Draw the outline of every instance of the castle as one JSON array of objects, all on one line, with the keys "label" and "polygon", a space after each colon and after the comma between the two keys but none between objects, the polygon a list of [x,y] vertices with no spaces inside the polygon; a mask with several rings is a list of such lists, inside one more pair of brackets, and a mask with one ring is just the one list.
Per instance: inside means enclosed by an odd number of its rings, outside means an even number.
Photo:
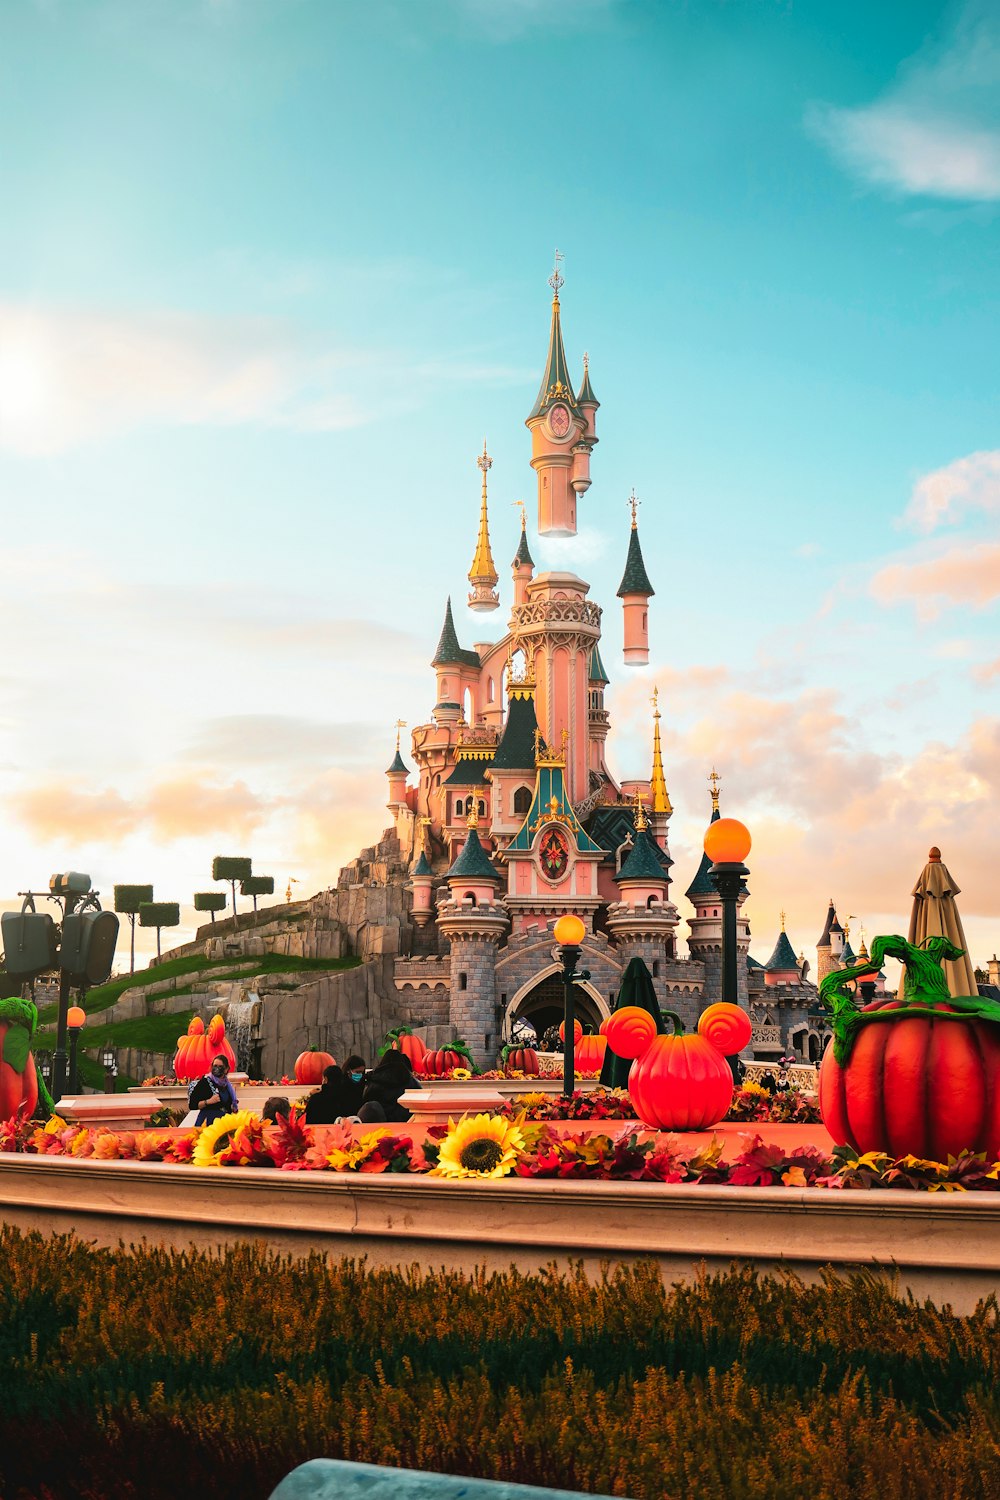
[{"label": "castle", "polygon": [[[576,987],[577,1015],[594,1029],[613,1007],[624,968],[636,955],[646,961],[661,1005],[692,1026],[705,1005],[721,996],[722,909],[706,855],[687,888],[687,958],[678,956],[679,911],[673,900],[669,828],[672,810],[662,759],[659,709],[654,696],[649,777],[617,780],[605,755],[611,723],[604,696],[610,680],[601,654],[602,612],[585,580],[567,571],[535,572],[522,505],[520,540],[511,565],[513,601],[506,630],[494,641],[460,645],[449,598],[433,659],[437,693],[429,720],[412,729],[413,774],[398,742],[387,776],[396,870],[408,872],[413,941],[394,961],[393,980],[401,1011],[415,1025],[452,1028],[486,1067],[516,1031],[541,1035],[562,1017],[562,979],[551,925],[565,911],[579,914],[587,929],[580,963],[591,975]],[[538,494],[537,525],[540,536],[571,537],[577,532],[577,505],[590,486],[599,406],[585,355],[580,385],[574,390],[564,349],[558,264],[553,276],[549,346],[539,393],[526,419]],[[818,1013],[816,989],[783,930],[766,966],[747,958],[750,937],[743,892],[738,919],[739,999],[755,1018],[754,1055],[817,1057],[828,1033]],[[649,603],[655,592],[642,557],[635,498],[621,586],[626,666],[649,662]],[[490,541],[488,502],[489,455],[483,445],[478,539],[469,576],[468,608],[485,614],[499,609],[499,581]],[[719,818],[719,777],[711,772],[712,819]],[[824,939],[843,937],[832,906]],[[839,947],[819,963],[842,963]]]}]

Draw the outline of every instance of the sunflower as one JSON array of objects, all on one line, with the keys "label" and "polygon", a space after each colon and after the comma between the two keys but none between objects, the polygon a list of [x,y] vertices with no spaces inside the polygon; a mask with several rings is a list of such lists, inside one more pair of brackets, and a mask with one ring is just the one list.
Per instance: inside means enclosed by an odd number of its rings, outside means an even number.
[{"label": "sunflower", "polygon": [[459,1080],[464,1081],[472,1078],[471,1070],[463,1067],[457,1067],[452,1070],[451,1074],[452,1080]]},{"label": "sunflower", "polygon": [[256,1123],[257,1117],[250,1111],[244,1110],[224,1115],[212,1123],[200,1129],[194,1150],[192,1160],[195,1166],[210,1167],[221,1165],[220,1158],[230,1145],[235,1132],[253,1122]]},{"label": "sunflower", "polygon": [[512,1170],[524,1144],[518,1125],[501,1117],[480,1114],[475,1116],[463,1116],[457,1124],[449,1119],[449,1131],[441,1143],[439,1159],[431,1174],[455,1178],[495,1178],[505,1176]]}]

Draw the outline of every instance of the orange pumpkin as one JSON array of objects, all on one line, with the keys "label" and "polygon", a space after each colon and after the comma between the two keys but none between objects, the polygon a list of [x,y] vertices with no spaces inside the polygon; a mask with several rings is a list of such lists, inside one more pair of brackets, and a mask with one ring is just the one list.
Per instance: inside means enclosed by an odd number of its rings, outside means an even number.
[{"label": "orange pumpkin", "polygon": [[575,1069],[579,1072],[591,1072],[601,1068],[608,1043],[607,1035],[594,1035],[588,1034],[580,1037],[575,1043],[574,1056]]},{"label": "orange pumpkin", "polygon": [[210,1062],[207,1052],[208,1041],[202,1019],[196,1016],[192,1018],[186,1034],[178,1038],[178,1049],[173,1062],[174,1074],[178,1080],[187,1080],[200,1078],[209,1070]]},{"label": "orange pumpkin", "polygon": [[711,1042],[713,1046],[727,1056],[739,1053],[749,1042],[752,1031],[749,1015],[738,1006],[725,1002],[717,1002],[707,1007],[700,1016],[697,1027],[698,1034]]},{"label": "orange pumpkin", "polygon": [[505,1072],[521,1072],[532,1076],[538,1075],[540,1068],[537,1052],[531,1048],[514,1048],[507,1053]]},{"label": "orange pumpkin", "polygon": [[296,1082],[306,1085],[313,1086],[322,1084],[324,1070],[336,1063],[334,1057],[326,1051],[315,1049],[309,1049],[298,1055],[294,1067],[294,1075]]},{"label": "orange pumpkin", "polygon": [[[579,1020],[574,1019],[574,1041],[577,1045],[583,1034],[583,1027]],[[559,1040],[565,1043],[565,1022],[561,1022],[559,1028]]]},{"label": "orange pumpkin", "polygon": [[749,1018],[736,1006],[709,1007],[716,1012],[707,1025],[714,1040],[702,1034],[685,1035],[681,1019],[673,1012],[663,1013],[674,1025],[674,1035],[657,1035],[655,1020],[639,1007],[626,1007],[612,1015],[607,1031],[608,1044],[619,1057],[634,1058],[629,1076],[629,1092],[638,1118],[650,1128],[674,1130],[701,1130],[712,1126],[724,1117],[733,1096],[733,1077],[720,1044],[742,1046],[749,1037]]},{"label": "orange pumpkin", "polygon": [[420,1073],[427,1049],[421,1038],[411,1033],[400,1033],[393,1042],[393,1049],[401,1052],[407,1056],[415,1073]]},{"label": "orange pumpkin", "polygon": [[206,1035],[206,1051],[209,1069],[216,1056],[221,1055],[225,1057],[231,1070],[236,1067],[236,1057],[232,1047],[225,1035],[225,1023],[221,1015],[217,1015],[210,1020]]},{"label": "orange pumpkin", "polygon": [[469,1065],[467,1059],[461,1054],[448,1048],[443,1048],[435,1051],[426,1051],[422,1060],[422,1069],[426,1076],[441,1076],[452,1069]]},{"label": "orange pumpkin", "polygon": [[[25,1116],[30,1117],[34,1114],[38,1097],[37,1077],[34,1057],[28,1049],[21,1071],[6,1061],[0,1061],[0,1120],[9,1120],[25,1105]],[[4,1043],[10,1024],[3,1019],[0,1023],[0,1059],[3,1055]],[[21,1046],[16,1061],[20,1062],[23,1055],[24,1037],[18,1036]]]}]

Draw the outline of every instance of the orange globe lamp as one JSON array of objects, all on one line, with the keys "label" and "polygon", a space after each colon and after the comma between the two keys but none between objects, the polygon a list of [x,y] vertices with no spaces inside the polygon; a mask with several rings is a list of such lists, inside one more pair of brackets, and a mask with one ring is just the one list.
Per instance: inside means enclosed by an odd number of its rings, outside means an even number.
[{"label": "orange globe lamp", "polygon": [[84,1026],[86,1019],[86,1012],[82,1007],[76,1006],[70,1006],[67,1012],[66,1021],[68,1028],[76,1030]]},{"label": "orange globe lamp", "polygon": [[571,947],[579,947],[586,935],[586,928],[584,922],[577,915],[568,913],[560,917],[554,925],[553,931],[556,942],[562,946]]},{"label": "orange globe lamp", "polygon": [[751,846],[751,835],[743,823],[733,818],[722,818],[710,823],[704,838],[704,850],[714,864],[741,864],[749,853]]}]

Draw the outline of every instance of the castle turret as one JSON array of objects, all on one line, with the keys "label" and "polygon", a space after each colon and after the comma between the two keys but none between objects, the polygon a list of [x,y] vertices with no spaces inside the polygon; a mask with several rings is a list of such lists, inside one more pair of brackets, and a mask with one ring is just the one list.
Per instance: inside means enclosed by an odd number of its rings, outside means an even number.
[{"label": "castle turret", "polygon": [[388,781],[388,809],[395,813],[406,804],[406,784],[409,773],[409,769],[402,759],[400,751],[400,731],[406,724],[402,721],[397,721],[395,756],[386,773]]},{"label": "castle turret", "polygon": [[599,440],[596,435],[596,412],[600,404],[593,391],[590,379],[589,368],[589,355],[585,352],[583,358],[583,380],[576,398],[577,405],[587,420],[587,428],[586,435],[591,446],[595,445]]},{"label": "castle turret", "polygon": [[623,601],[624,629],[624,660],[627,665],[646,665],[649,657],[648,616],[648,600],[655,592],[648,578],[639,542],[636,513],[638,502],[633,490],[630,500],[632,515],[630,539],[625,570],[617,594]]},{"label": "castle turret", "polygon": [[[467,687],[474,695],[478,692],[481,663],[478,653],[460,648],[454,624],[450,596],[448,597],[443,625],[437,648],[431,664],[437,671],[437,701],[433,712],[436,723],[457,723],[462,716],[462,701]],[[475,723],[475,702],[471,721]]]},{"label": "castle turret", "polygon": [[823,931],[816,945],[817,957],[817,985],[821,984],[828,974],[841,966],[841,957],[843,949],[843,929],[837,918],[834,902],[831,896]]},{"label": "castle turret", "polygon": [[468,603],[470,609],[478,611],[491,611],[499,608],[499,596],[497,590],[498,577],[491,552],[488,523],[487,496],[487,473],[492,464],[492,458],[488,455],[484,438],[483,451],[476,461],[482,473],[481,513],[476,551],[468,576],[471,587]]},{"label": "castle turret", "polygon": [[541,535],[571,536],[577,533],[576,497],[590,485],[589,456],[594,441],[587,433],[593,425],[593,408],[585,413],[578,404],[570,380],[561,331],[559,291],[564,282],[557,266],[561,257],[557,251],[557,264],[549,283],[553,290],[552,312],[548,356],[537,399],[526,421],[532,436],[532,465],[538,477],[538,528]]},{"label": "castle turret", "polygon": [[425,852],[421,850],[419,858],[411,873],[411,889],[413,897],[411,916],[417,927],[425,927],[433,915],[432,902],[433,873]]},{"label": "castle turret", "polygon": [[800,965],[785,931],[785,913],[781,911],[781,930],[770,958],[766,964],[764,977],[766,987],[781,984],[798,983],[800,979]]},{"label": "castle turret", "polygon": [[[704,851],[697,872],[686,893],[695,908],[695,916],[688,919],[689,930],[688,945],[691,958],[699,960],[705,965],[704,1004],[721,999],[722,985],[722,904],[711,873],[712,861]],[[737,970],[739,1004],[747,1007],[747,956],[750,938],[749,925],[741,910],[748,894],[744,885],[739,896],[737,923],[737,940],[739,955]],[[711,823],[720,820],[719,776],[714,769],[710,776],[712,804]]]},{"label": "castle turret", "polygon": [[521,533],[517,550],[512,566],[513,590],[514,594],[513,603],[516,608],[525,602],[527,585],[532,581],[534,565],[528,547],[526,535],[526,508],[523,502],[514,502],[519,505],[521,510]]},{"label": "castle turret", "polygon": [[472,1051],[479,1065],[490,1066],[499,1043],[501,1021],[497,1006],[496,979],[496,949],[508,927],[508,912],[496,894],[503,879],[492,864],[478,837],[478,819],[472,814],[466,844],[447,873],[451,896],[438,907],[438,931],[450,942],[450,1022]]}]

